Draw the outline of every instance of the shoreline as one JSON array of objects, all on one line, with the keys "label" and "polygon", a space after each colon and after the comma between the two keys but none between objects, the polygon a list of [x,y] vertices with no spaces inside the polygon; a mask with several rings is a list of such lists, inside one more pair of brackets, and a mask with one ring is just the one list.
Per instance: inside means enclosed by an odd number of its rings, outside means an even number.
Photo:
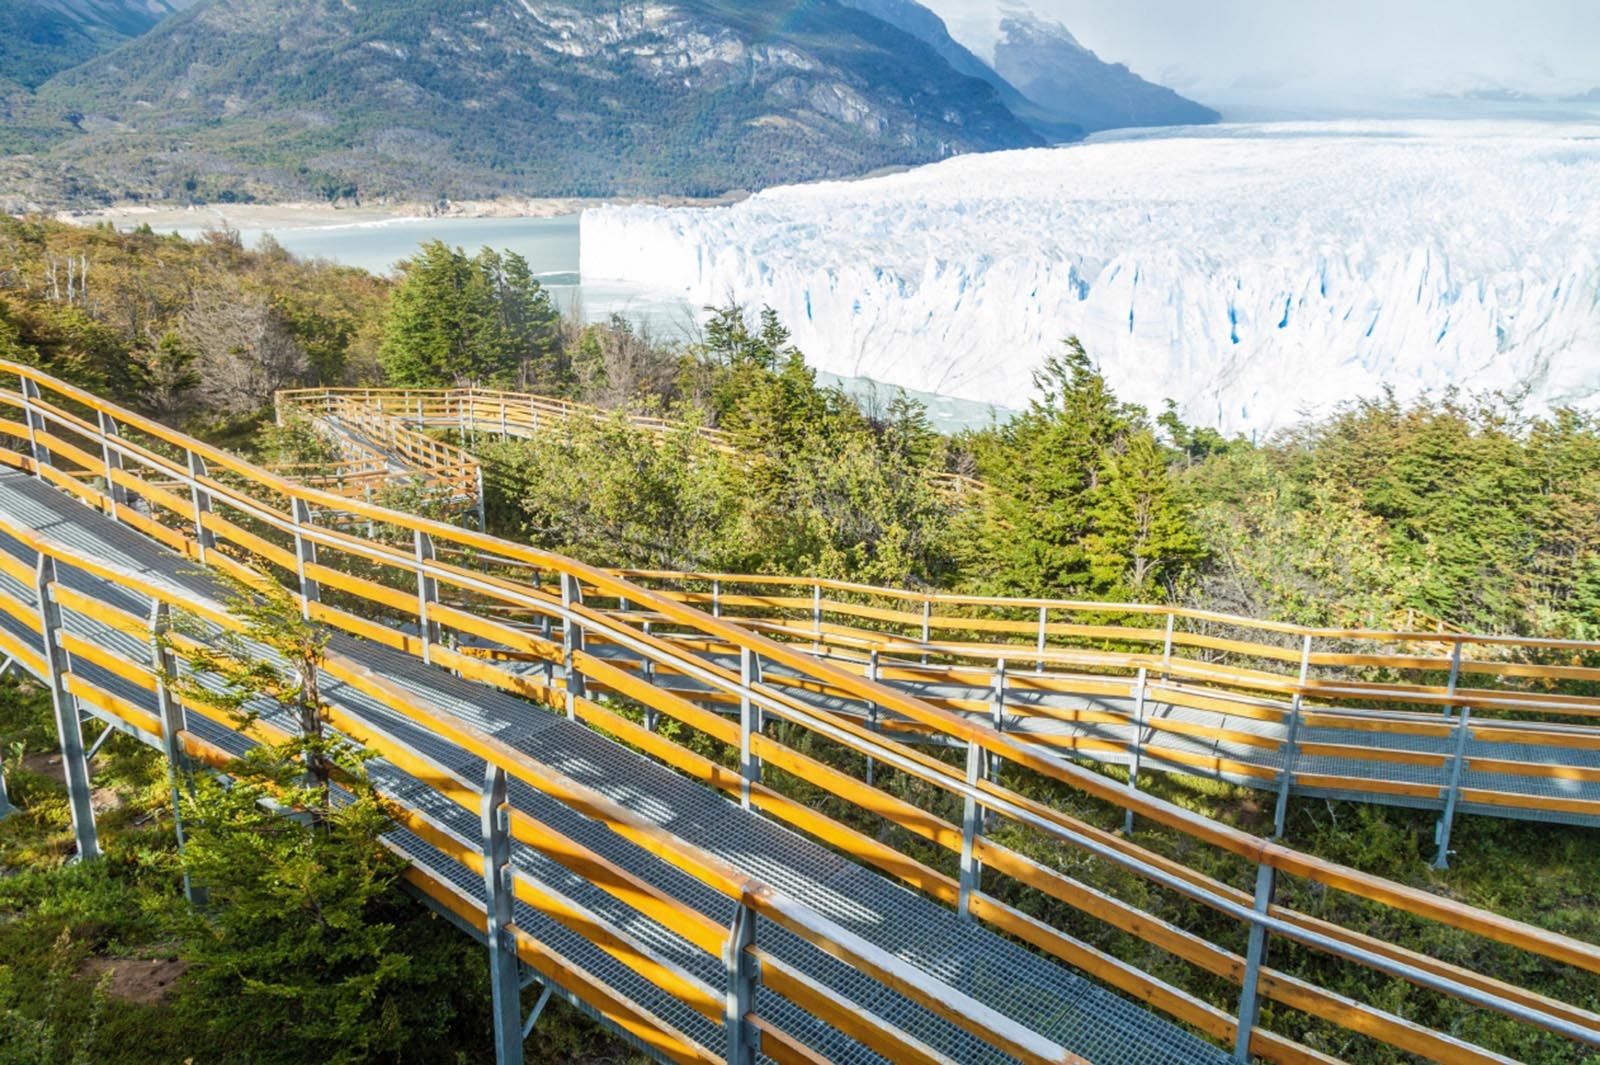
[{"label": "shoreline", "polygon": [[713,198],[669,197],[559,198],[513,198],[426,203],[416,202],[337,206],[322,202],[243,203],[178,206],[125,204],[99,208],[47,212],[55,220],[78,225],[94,225],[107,222],[119,228],[146,224],[161,230],[222,228],[249,229],[326,228],[441,219],[551,218],[581,213],[584,209],[608,204],[701,207],[729,205],[747,197],[745,192]]}]

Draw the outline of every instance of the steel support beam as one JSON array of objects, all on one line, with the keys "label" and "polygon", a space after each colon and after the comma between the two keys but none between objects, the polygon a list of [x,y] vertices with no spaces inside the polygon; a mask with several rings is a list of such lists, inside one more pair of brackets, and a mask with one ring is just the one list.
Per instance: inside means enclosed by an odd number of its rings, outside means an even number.
[{"label": "steel support beam", "polygon": [[759,964],[749,951],[755,945],[757,917],[754,910],[741,901],[735,913],[722,958],[727,979],[724,1018],[726,1042],[726,1061],[731,1065],[755,1065],[759,1057],[760,1041],[759,1030],[747,1019],[752,1012],[759,976]]},{"label": "steel support beam", "polygon": [[[876,648],[869,652],[866,677],[871,683],[878,684],[880,675],[880,653]],[[873,701],[867,703],[867,728],[876,733],[879,728],[879,705]],[[866,756],[865,781],[869,787],[874,786],[875,776],[875,759],[870,754]]]},{"label": "steel support beam", "polygon": [[39,437],[47,431],[46,421],[42,412],[36,410],[35,403],[42,399],[37,383],[30,378],[22,376],[20,387],[24,420],[28,432],[29,452],[35,463],[35,475],[42,479],[42,469],[52,464],[51,454]]},{"label": "steel support beam", "polygon": [[981,880],[981,865],[975,857],[975,843],[980,831],[984,811],[975,799],[975,789],[985,773],[988,752],[978,743],[969,743],[967,750],[966,777],[968,789],[964,799],[959,874],[958,915],[970,919],[970,903],[972,894],[979,889]]},{"label": "steel support beam", "polygon": [[1303,639],[1298,683],[1292,698],[1285,741],[1281,749],[1281,762],[1279,776],[1279,785],[1274,814],[1274,839],[1281,839],[1285,832],[1289,801],[1294,779],[1294,764],[1298,756],[1303,699],[1303,689],[1309,677],[1310,658],[1313,638],[1308,634]]},{"label": "steel support beam", "polygon": [[1455,744],[1445,794],[1445,806],[1436,827],[1437,853],[1432,864],[1435,869],[1447,869],[1453,823],[1461,791],[1461,781],[1466,761],[1466,749],[1471,729],[1470,723],[1471,707],[1463,704],[1459,709],[1455,734]]},{"label": "steel support beam", "polygon": [[575,700],[584,697],[586,692],[584,675],[575,665],[575,655],[584,649],[584,634],[574,609],[583,603],[581,586],[577,578],[569,574],[562,574],[560,581],[563,616],[562,641],[562,673],[565,685],[567,718],[576,720]]},{"label": "steel support beam", "polygon": [[212,497],[198,482],[209,473],[202,457],[191,449],[187,453],[187,465],[190,478],[191,507],[195,538],[198,546],[198,560],[203,564],[207,562],[209,553],[215,546],[215,537],[205,522],[205,518],[212,510]]},{"label": "steel support beam", "polygon": [[752,686],[760,680],[759,659],[748,647],[740,647],[741,688],[740,693],[740,806],[749,811],[752,786],[761,782],[762,762],[753,752],[752,736],[763,732],[764,720],[763,711],[753,700]]},{"label": "steel support beam", "polygon": [[433,540],[428,534],[419,529],[414,532],[414,557],[416,565],[419,629],[419,634],[422,644],[422,661],[427,664],[432,664],[432,647],[440,641],[439,624],[431,618],[431,608],[438,600],[438,584],[436,579],[426,571],[436,558]]},{"label": "steel support beam", "polygon": [[120,429],[113,416],[104,411],[97,411],[97,421],[101,442],[103,473],[107,487],[107,494],[110,501],[109,515],[114,519],[118,519],[118,508],[127,504],[126,489],[115,476],[123,471],[123,455],[112,443],[120,436]]},{"label": "steel support beam", "polygon": [[[992,676],[991,697],[991,723],[997,733],[1003,732],[1005,723],[1005,701],[1007,670],[1007,662],[1003,658],[997,660],[996,667]],[[991,782],[998,784],[1004,761],[997,756],[991,755],[988,760],[988,774]]]},{"label": "steel support beam", "polygon": [[[1261,922],[1253,922],[1250,927],[1245,961],[1246,967],[1241,992],[1233,1060],[1244,1065],[1251,1060],[1249,1047],[1259,1013],[1259,982],[1261,970],[1265,963],[1268,942],[1267,931]],[[1254,914],[1264,916],[1270,911],[1275,891],[1276,869],[1262,864],[1258,869],[1254,901]]]},{"label": "steel support beam", "polygon": [[[1133,739],[1128,781],[1129,791],[1137,791],[1143,750],[1145,743],[1145,714],[1148,672],[1146,667],[1141,667],[1138,672],[1134,695],[1134,720]],[[1124,834],[1131,837],[1134,827],[1134,811],[1130,808],[1125,811]]]},{"label": "steel support beam", "polygon": [[101,853],[92,805],[90,776],[77,701],[67,690],[68,659],[58,640],[62,627],[61,611],[52,594],[52,586],[58,577],[55,559],[41,553],[36,568],[36,585],[45,663],[62,758],[78,861],[96,860]]},{"label": "steel support beam", "polygon": [[[170,629],[170,607],[165,602],[154,603],[151,614],[151,660],[155,664],[156,694],[163,752],[166,758],[176,840],[181,861],[186,845],[182,803],[192,768],[180,737],[187,727],[185,711],[174,693],[179,677],[176,658],[164,637]],[[206,904],[205,890],[194,886],[186,867],[182,873],[183,893],[193,907],[200,908]]]},{"label": "steel support beam", "polygon": [[516,951],[514,927],[514,893],[510,860],[511,841],[507,803],[507,775],[503,769],[489,764],[486,768],[481,805],[481,821],[487,917],[486,931],[490,968],[494,1038],[497,1065],[523,1065],[520,964]]},{"label": "steel support beam", "polygon": [[308,574],[308,568],[317,563],[317,548],[315,543],[304,534],[304,529],[313,524],[310,506],[303,500],[297,497],[292,499],[291,511],[294,530],[294,539],[298,581],[301,597],[302,617],[309,621],[311,614],[311,603],[320,601],[320,588],[318,582]]}]

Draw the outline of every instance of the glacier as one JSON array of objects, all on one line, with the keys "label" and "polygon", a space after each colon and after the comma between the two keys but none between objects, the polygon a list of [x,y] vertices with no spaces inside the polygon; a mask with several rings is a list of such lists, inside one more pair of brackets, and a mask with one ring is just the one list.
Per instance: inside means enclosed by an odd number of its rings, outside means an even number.
[{"label": "glacier", "polygon": [[1533,408],[1600,405],[1600,123],[1340,121],[1219,126],[1105,135],[1075,146],[963,156],[912,170],[861,180],[778,187],[723,208],[603,206],[581,216],[580,271],[585,280],[614,279],[706,306],[733,301],[776,308],[813,366],[831,372],[1008,408],[1027,406],[1034,372],[1068,335],[1080,337],[1120,396],[1155,410],[1170,397],[1190,421],[1231,432],[1267,433],[1390,387],[1402,400],[1448,388],[1523,394]]}]

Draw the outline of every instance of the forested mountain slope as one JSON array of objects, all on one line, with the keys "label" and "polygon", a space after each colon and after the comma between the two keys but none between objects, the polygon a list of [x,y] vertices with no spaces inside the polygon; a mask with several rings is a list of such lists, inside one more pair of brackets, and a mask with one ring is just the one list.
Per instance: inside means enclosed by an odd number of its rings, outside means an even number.
[{"label": "forested mountain slope", "polygon": [[188,6],[193,0],[8,0],[0,6],[0,81],[8,80],[31,89],[57,72],[75,66],[144,33],[169,14]]},{"label": "forested mountain slope", "polygon": [[831,0],[673,0],[667,3],[404,0],[358,5],[332,0],[209,0],[166,22],[125,47],[58,76],[37,92],[35,121],[57,121],[48,161],[64,169],[95,174],[107,198],[464,197],[513,193],[537,195],[704,194],[924,162],[960,152],[1035,144],[1039,138],[1003,106],[990,84],[959,74],[927,45],[875,18]]}]

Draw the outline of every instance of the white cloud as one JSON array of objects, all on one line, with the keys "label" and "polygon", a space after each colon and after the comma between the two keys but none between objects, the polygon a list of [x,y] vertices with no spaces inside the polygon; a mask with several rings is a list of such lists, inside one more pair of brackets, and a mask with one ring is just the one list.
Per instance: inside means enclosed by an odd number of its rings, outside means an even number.
[{"label": "white cloud", "polygon": [[[1338,106],[1484,88],[1500,88],[1539,93],[1571,93],[1600,85],[1600,2],[1593,0],[1105,0],[1029,0],[1039,14],[1060,20],[1088,47],[1155,80],[1165,79],[1207,102],[1224,105]],[[981,54],[991,51],[1001,8],[1014,0],[923,0],[947,19],[953,32]]]}]

